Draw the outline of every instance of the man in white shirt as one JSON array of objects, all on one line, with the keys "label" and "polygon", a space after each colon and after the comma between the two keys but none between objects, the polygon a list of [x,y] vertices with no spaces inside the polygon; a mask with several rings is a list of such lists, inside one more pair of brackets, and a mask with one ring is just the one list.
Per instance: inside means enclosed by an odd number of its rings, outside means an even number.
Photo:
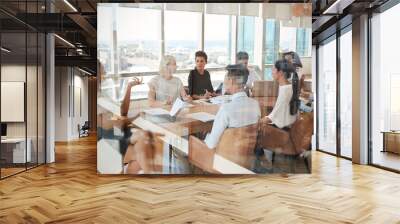
[{"label": "man in white shirt", "polygon": [[249,70],[249,74],[248,79],[246,83],[246,87],[248,88],[252,88],[253,86],[254,81],[261,80],[261,79],[258,73],[257,72],[255,67],[251,66],[248,65],[249,57],[248,53],[246,52],[240,51],[242,52],[238,52],[236,56],[237,62],[238,64],[242,64],[243,65]]},{"label": "man in white shirt", "polygon": [[208,147],[212,149],[216,148],[221,137],[225,129],[242,127],[258,123],[261,115],[259,105],[257,101],[248,97],[244,91],[245,85],[247,81],[248,72],[243,65],[229,65],[227,68],[228,72],[225,77],[224,84],[226,92],[232,95],[231,102],[222,104],[215,118],[211,133],[207,135],[205,142]]}]

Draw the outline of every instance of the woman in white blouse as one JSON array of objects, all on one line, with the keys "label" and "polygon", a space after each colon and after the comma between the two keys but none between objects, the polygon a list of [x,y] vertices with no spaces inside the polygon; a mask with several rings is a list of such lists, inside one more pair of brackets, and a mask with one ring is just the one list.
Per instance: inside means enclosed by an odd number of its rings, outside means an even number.
[{"label": "woman in white blouse", "polygon": [[159,70],[160,75],[155,77],[150,80],[148,84],[149,88],[148,97],[150,105],[154,106],[166,104],[170,105],[179,97],[186,101],[190,101],[193,99],[188,95],[187,95],[184,89],[182,82],[179,78],[172,76],[176,71],[177,66],[176,65],[176,61],[174,57],[169,55],[165,55],[161,60]]},{"label": "woman in white blouse", "polygon": [[[277,100],[272,112],[261,120],[262,123],[268,123],[282,129],[289,129],[292,124],[296,121],[298,111],[299,103],[299,87],[298,89],[299,82],[296,70],[293,66],[288,60],[283,59],[275,62],[274,69],[273,67],[272,74],[273,78],[279,83],[279,91]],[[287,80],[291,78],[291,83]]]}]

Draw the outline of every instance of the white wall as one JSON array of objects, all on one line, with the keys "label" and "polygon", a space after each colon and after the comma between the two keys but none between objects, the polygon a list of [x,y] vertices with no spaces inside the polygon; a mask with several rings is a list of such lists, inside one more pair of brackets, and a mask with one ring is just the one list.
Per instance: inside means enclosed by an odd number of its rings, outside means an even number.
[{"label": "white wall", "polygon": [[[88,119],[88,78],[84,76],[79,70],[69,67],[56,67],[55,98],[55,141],[69,141],[78,138],[78,124],[83,125]],[[80,114],[79,106],[81,106],[81,112]]]}]

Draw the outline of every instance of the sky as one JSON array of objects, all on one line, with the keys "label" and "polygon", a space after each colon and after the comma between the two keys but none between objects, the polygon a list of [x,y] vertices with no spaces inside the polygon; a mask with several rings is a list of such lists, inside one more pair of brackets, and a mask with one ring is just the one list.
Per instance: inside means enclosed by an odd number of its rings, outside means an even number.
[{"label": "sky", "polygon": [[[161,35],[160,29],[161,23],[161,10],[148,9],[117,7],[117,17],[113,19],[112,8],[103,6],[98,8],[98,34],[99,42],[110,42],[112,35],[112,25],[115,20],[118,31],[118,41],[141,40],[161,40]],[[165,11],[165,36],[166,40],[190,40],[199,41],[201,34],[201,13],[195,12],[171,11]],[[216,15],[208,14],[205,19],[205,37],[209,40],[228,40],[229,30],[229,15]]]}]

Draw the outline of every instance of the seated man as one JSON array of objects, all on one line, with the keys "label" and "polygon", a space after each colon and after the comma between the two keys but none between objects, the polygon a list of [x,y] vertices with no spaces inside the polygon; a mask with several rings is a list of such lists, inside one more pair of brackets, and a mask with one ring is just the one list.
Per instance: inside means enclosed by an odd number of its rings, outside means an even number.
[{"label": "seated man", "polygon": [[251,66],[250,67],[248,63],[249,59],[249,56],[247,52],[246,52],[240,51],[242,52],[238,52],[236,56],[237,62],[238,64],[242,64],[243,65],[248,69],[249,73],[248,79],[246,83],[246,87],[250,90],[253,86],[254,81],[261,80],[260,76],[259,75],[256,70],[256,67]]},{"label": "seated man", "polygon": [[226,92],[232,95],[232,101],[221,106],[215,118],[211,133],[207,135],[205,142],[208,147],[212,149],[216,148],[221,137],[225,129],[230,128],[238,128],[258,123],[261,115],[259,105],[257,101],[248,97],[245,92],[245,87],[248,77],[248,70],[242,65],[236,64],[238,65],[227,65],[227,74],[225,77],[224,84]]}]

